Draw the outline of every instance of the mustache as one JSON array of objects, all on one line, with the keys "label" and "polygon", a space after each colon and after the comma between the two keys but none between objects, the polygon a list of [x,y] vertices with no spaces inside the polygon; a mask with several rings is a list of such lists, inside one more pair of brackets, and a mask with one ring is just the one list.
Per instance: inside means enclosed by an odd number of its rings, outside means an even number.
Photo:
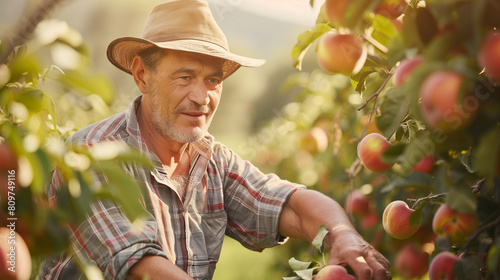
[{"label": "mustache", "polygon": [[179,105],[174,111],[175,114],[179,114],[185,112],[196,112],[204,114],[211,114],[213,110],[208,106],[206,105],[202,105],[192,102],[191,103],[183,105]]}]

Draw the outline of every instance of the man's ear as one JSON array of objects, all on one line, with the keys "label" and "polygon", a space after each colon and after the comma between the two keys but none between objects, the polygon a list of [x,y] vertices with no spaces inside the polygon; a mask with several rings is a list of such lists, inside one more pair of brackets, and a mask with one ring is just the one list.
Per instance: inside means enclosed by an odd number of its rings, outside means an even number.
[{"label": "man's ear", "polygon": [[137,86],[139,89],[143,94],[147,92],[148,87],[147,82],[147,73],[146,75],[147,70],[145,69],[144,65],[140,56],[136,55],[133,60],[131,67],[131,73]]}]

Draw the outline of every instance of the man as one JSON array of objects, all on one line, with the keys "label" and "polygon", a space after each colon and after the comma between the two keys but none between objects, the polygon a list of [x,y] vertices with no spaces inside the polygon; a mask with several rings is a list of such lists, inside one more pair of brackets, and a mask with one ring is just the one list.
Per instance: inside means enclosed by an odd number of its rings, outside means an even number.
[{"label": "man", "polygon": [[[72,247],[78,259],[96,264],[102,271],[106,279],[141,279],[147,275],[151,279],[211,279],[220,253],[224,234],[236,239],[249,249],[259,250],[281,244],[287,236],[312,241],[321,225],[325,225],[329,231],[327,242],[332,251],[329,263],[349,265],[361,279],[390,279],[389,262],[356,232],[338,203],[319,193],[261,172],[210,136],[207,131],[220,100],[223,81],[241,66],[254,67],[262,65],[264,61],[240,56],[230,53],[224,35],[215,22],[206,3],[200,0],[175,0],[156,6],[149,17],[142,38],[125,37],[113,41],[108,48],[108,57],[115,66],[131,74],[142,95],[136,98],[126,111],[77,132],[67,141],[89,146],[106,141],[124,142],[148,156],[155,166],[152,170],[130,164],[124,167],[144,189],[147,196],[142,198],[150,215],[142,231],[134,231],[129,221],[113,203],[102,201],[94,204],[88,220],[77,228],[72,228]],[[63,254],[44,261],[37,279],[78,279],[82,277],[74,258]],[[57,187],[58,177],[55,173],[49,196]],[[105,178],[99,178],[97,184],[105,185]]]}]

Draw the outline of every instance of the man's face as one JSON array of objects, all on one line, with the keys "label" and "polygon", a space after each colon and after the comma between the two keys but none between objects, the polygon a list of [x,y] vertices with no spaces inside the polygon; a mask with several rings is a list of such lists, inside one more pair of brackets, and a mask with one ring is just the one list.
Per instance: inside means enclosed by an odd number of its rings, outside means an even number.
[{"label": "man's face", "polygon": [[209,56],[193,53],[169,50],[165,56],[161,59],[156,70],[150,71],[150,75],[146,78],[148,83],[147,93],[143,97],[143,103],[150,112],[150,117],[155,129],[161,134],[180,143],[185,143],[199,141],[206,133],[220,100],[222,88],[222,70],[223,60]]}]

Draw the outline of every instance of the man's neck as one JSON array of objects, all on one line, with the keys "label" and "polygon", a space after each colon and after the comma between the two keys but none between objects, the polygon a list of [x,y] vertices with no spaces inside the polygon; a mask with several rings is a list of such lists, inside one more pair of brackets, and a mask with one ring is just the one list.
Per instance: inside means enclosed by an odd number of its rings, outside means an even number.
[{"label": "man's neck", "polygon": [[[136,115],[142,137],[146,143],[149,150],[158,157],[169,174],[180,173],[185,173],[181,171],[175,172],[178,166],[187,164],[189,167],[189,163],[188,157],[183,156],[185,155],[188,144],[178,142],[171,139],[166,136],[159,133],[154,127],[147,112],[146,113],[143,106],[139,105]],[[178,174],[183,176],[186,174]],[[186,168],[183,166],[182,170]]]}]

